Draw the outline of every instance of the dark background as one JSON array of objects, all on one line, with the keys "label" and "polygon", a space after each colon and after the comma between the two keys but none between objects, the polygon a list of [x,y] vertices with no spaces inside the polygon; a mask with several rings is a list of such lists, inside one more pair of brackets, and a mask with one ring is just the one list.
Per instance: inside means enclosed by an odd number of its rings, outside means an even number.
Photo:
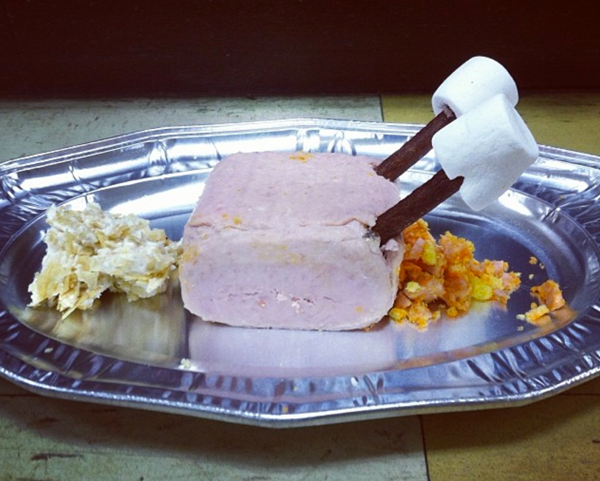
[{"label": "dark background", "polygon": [[577,0],[553,4],[548,2],[422,1],[257,0],[137,1],[108,1],[0,0],[0,97],[180,97],[198,95],[296,95],[431,92],[453,69],[473,55],[489,55],[504,64],[515,78],[521,90],[560,89],[600,89],[600,16],[596,3]]}]

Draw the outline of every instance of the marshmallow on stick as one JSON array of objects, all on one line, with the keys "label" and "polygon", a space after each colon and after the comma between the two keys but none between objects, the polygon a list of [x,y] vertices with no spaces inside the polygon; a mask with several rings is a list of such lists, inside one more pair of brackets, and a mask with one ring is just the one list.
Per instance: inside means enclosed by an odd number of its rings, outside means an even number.
[{"label": "marshmallow on stick", "polygon": [[377,222],[373,229],[380,237],[382,244],[393,237],[455,193],[459,191],[463,199],[472,210],[481,210],[502,195],[517,179],[525,169],[537,159],[539,151],[533,136],[509,100],[504,95],[499,94],[486,101],[442,129],[433,136],[432,142],[436,156],[443,168],[427,182],[378,217]]},{"label": "marshmallow on stick", "polygon": [[477,56],[470,59],[453,72],[438,88],[434,93],[432,99],[432,106],[436,117],[410,139],[396,152],[381,163],[376,170],[378,174],[390,180],[398,178],[421,158],[431,150],[432,146],[431,140],[434,134],[459,117],[488,99],[498,94],[504,94],[509,100],[513,106],[517,104],[519,96],[515,82],[507,70],[498,62],[487,57]]},{"label": "marshmallow on stick", "polygon": [[539,151],[535,139],[520,116],[514,108],[511,101],[504,95],[498,94],[478,106],[435,134],[432,138],[432,142],[436,157],[449,179],[455,179],[460,177],[464,179],[459,191],[466,204],[475,211],[481,210],[501,196],[538,157]]},{"label": "marshmallow on stick", "polygon": [[[373,230],[380,235],[382,244],[399,233],[459,190],[466,203],[475,210],[480,210],[500,196],[537,157],[538,151],[535,140],[514,108],[519,98],[515,82],[505,68],[494,60],[484,57],[474,57],[461,66],[441,84],[434,94],[432,100],[433,109],[437,116],[402,147],[379,166],[377,172],[387,178],[392,179],[406,171],[433,147],[443,169],[433,178],[379,217]],[[468,120],[462,120],[457,127],[453,127],[456,118],[461,119],[468,116]],[[434,138],[447,130],[437,141],[438,149],[435,149]],[[463,183],[465,176],[470,180]]]},{"label": "marshmallow on stick", "polygon": [[449,108],[457,118],[465,114],[490,98],[502,93],[514,107],[518,103],[519,97],[516,83],[506,68],[496,61],[487,57],[477,56],[470,59],[459,67],[437,88],[432,97],[432,105],[433,111],[437,115]]}]

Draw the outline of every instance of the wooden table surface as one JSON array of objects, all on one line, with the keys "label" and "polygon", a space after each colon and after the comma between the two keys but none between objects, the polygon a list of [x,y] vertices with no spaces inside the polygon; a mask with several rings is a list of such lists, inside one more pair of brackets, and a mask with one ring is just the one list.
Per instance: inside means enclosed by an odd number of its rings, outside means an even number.
[{"label": "wooden table surface", "polygon": [[[524,407],[471,412],[418,416],[285,430],[270,430],[165,414],[39,397],[0,379],[0,480],[122,480],[143,481],[171,479],[226,480],[326,480],[370,479],[443,481],[472,479],[499,480],[600,480],[600,377],[564,393]],[[419,95],[318,98],[199,99],[169,100],[0,102],[0,161],[132,131],[158,126],[294,117],[320,117],[415,123],[423,123],[430,119],[429,97]],[[600,92],[546,92],[524,94],[518,107],[539,143],[600,155]]]}]

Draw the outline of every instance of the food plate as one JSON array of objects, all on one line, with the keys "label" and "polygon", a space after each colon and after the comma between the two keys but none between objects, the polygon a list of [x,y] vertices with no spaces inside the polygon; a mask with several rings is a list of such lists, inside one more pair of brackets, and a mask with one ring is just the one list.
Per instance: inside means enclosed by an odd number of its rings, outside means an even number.
[{"label": "food plate", "polygon": [[[117,213],[133,213],[151,220],[152,226],[164,228],[171,238],[178,239],[212,167],[225,155],[240,151],[333,151],[385,158],[420,128],[412,125],[309,119],[166,128],[139,132],[0,164],[0,375],[23,387],[43,395],[178,413],[226,421],[273,427],[289,427],[423,413],[517,406],[552,395],[600,373],[600,157],[541,146],[541,157],[500,200],[485,210],[474,214],[456,195],[427,217],[435,234],[448,230],[475,241],[477,258],[503,259],[522,275],[522,286],[505,307],[480,303],[464,318],[439,320],[424,331],[384,321],[368,332],[304,332],[235,328],[203,322],[184,311],[175,281],[163,295],[130,304],[119,295],[106,295],[97,311],[75,313],[64,320],[50,310],[28,308],[27,288],[44,255],[45,212],[51,204],[99,202],[104,209]],[[529,324],[517,318],[531,307],[530,287],[549,278],[559,281],[569,305],[541,327]],[[431,153],[401,178],[404,193],[425,182],[439,166]]]}]

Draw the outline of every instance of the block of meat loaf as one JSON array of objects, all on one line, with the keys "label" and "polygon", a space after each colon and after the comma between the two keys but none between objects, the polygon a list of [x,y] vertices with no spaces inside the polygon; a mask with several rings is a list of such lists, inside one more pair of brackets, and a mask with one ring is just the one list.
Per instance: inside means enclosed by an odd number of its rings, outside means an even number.
[{"label": "block of meat loaf", "polygon": [[328,153],[266,153],[234,154],[222,160],[209,176],[202,194],[184,229],[180,276],[184,306],[203,320],[238,326],[314,330],[347,330],[367,327],[385,317],[396,296],[399,266],[403,255],[403,243],[395,238],[381,248],[377,236],[368,235],[378,216],[398,201],[399,191],[396,185],[375,173],[376,160],[368,157]]}]

